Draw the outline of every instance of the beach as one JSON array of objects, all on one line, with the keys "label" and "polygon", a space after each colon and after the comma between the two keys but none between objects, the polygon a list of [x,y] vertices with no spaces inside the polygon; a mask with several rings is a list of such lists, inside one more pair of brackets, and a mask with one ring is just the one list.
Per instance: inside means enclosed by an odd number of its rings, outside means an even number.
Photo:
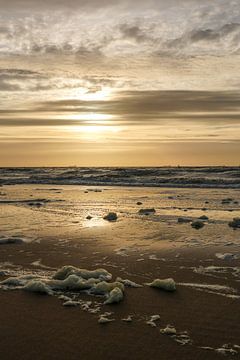
[{"label": "beach", "polygon": [[47,0],[0,0],[0,360],[221,360],[240,359],[240,85],[240,0]]},{"label": "beach", "polygon": [[[224,356],[238,358],[240,353],[239,303],[240,299],[240,229],[229,226],[233,218],[240,217],[240,190],[236,188],[201,188],[76,185],[26,183],[11,185],[3,184],[0,188],[0,332],[1,359],[18,359],[20,353],[23,359],[103,359],[107,357],[117,359],[218,359]],[[59,270],[65,266],[70,274],[79,275],[79,269],[95,270],[102,269],[95,277],[97,282],[82,291],[63,286]],[[96,293],[95,288],[98,281],[113,282],[117,279],[124,287],[121,292],[124,297],[113,303],[108,303],[109,292]],[[158,288],[149,285],[156,279],[173,279],[175,288],[167,291],[166,286]],[[45,286],[41,292],[31,288],[26,291],[29,280]],[[103,219],[110,213],[116,213],[117,219]],[[101,317],[110,321],[99,323]],[[193,224],[201,222],[200,228]]]}]

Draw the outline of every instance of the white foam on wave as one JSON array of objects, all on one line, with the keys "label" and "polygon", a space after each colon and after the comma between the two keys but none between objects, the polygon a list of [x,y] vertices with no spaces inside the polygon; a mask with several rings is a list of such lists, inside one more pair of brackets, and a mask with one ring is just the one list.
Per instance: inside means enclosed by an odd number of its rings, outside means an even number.
[{"label": "white foam on wave", "polygon": [[[54,183],[62,186],[62,184],[79,185],[85,185],[84,190],[98,192],[103,190],[95,186],[136,186],[180,187],[205,188],[239,188],[239,166],[226,168],[222,167],[215,168],[209,167],[200,169],[195,167],[187,168],[178,167],[152,168],[123,168],[119,169],[101,168],[90,168],[86,169],[80,168],[67,168],[63,169],[51,168],[44,169],[40,168],[28,169],[21,169],[21,174],[16,167],[7,169],[0,174],[2,183],[7,184],[50,184]],[[90,185],[94,188],[85,188]]]}]

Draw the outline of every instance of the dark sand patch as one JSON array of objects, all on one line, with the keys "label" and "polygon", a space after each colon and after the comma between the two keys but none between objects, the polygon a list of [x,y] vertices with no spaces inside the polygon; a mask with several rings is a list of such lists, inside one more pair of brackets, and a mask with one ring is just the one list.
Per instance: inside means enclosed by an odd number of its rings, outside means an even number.
[{"label": "dark sand patch", "polygon": [[[115,321],[105,325],[98,324],[99,315],[82,311],[79,307],[73,308],[66,308],[61,306],[62,302],[56,298],[17,291],[1,292],[0,302],[1,310],[0,315],[1,333],[0,342],[2,359],[19,359],[19,353],[24,354],[24,359],[80,359],[96,359],[96,353],[99,359],[110,357],[117,359],[160,359],[217,359],[220,355],[213,351],[207,351],[199,347],[209,346],[219,349],[224,343],[238,344],[240,336],[239,321],[239,301],[222,297],[204,292],[200,292],[190,288],[177,286],[177,292],[169,293],[146,287],[136,289],[126,288],[123,302],[115,305],[107,305],[101,310],[114,312],[112,316]],[[93,255],[92,246],[76,247],[66,244],[60,248],[54,245],[54,241],[49,239],[40,244],[32,243],[23,245],[25,252],[19,253],[17,246],[13,245],[10,252],[7,247],[0,257],[0,261],[10,260],[28,269],[37,267],[30,264],[37,257],[42,259],[45,266],[58,267],[67,264],[89,268],[95,268],[95,262],[100,263],[116,277],[128,278],[141,284],[147,280],[172,276],[176,282],[199,282],[216,283],[216,279],[212,279],[193,272],[186,268],[197,266],[203,263],[209,255],[210,259],[216,252],[216,248],[198,251],[192,249],[164,251],[157,253],[158,258],[164,257],[165,261],[156,262],[146,259],[140,263],[136,261],[137,256],[120,257],[101,248]],[[160,330],[169,324],[173,325],[179,332],[187,331],[193,345],[182,346],[170,337],[160,334]],[[159,314],[161,318],[155,329],[146,325],[146,321],[152,314]],[[128,324],[120,320],[133,314],[133,322]],[[240,287],[233,278],[227,281],[229,286]],[[226,284],[225,279],[218,279],[217,283]],[[85,300],[92,300],[91,296],[82,295]],[[218,259],[214,259],[215,265],[223,262]],[[116,267],[104,265],[107,261]],[[67,259],[63,252],[69,252]]]}]

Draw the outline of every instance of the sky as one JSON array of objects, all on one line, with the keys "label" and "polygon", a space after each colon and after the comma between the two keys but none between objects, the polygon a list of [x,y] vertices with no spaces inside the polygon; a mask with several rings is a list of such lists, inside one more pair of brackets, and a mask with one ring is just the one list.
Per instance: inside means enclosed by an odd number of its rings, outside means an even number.
[{"label": "sky", "polygon": [[100,0],[0,0],[0,166],[137,166],[194,165],[240,165],[240,0]]}]

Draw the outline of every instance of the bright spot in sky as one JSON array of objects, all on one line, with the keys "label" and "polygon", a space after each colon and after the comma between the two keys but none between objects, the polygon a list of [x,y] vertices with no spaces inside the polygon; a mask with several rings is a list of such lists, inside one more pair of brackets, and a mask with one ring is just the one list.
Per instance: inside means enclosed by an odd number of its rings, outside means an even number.
[{"label": "bright spot in sky", "polygon": [[71,126],[69,130],[74,132],[77,133],[81,133],[83,136],[85,133],[86,137],[87,135],[95,137],[96,136],[103,136],[107,135],[111,133],[116,133],[120,130],[119,129],[113,126],[100,125],[96,125],[90,124],[92,125],[87,125]]},{"label": "bright spot in sky", "polygon": [[70,120],[85,120],[91,122],[105,121],[104,122],[104,124],[106,120],[111,120],[113,119],[113,115],[98,113],[88,112],[90,113],[72,114],[71,114],[66,117]]}]

